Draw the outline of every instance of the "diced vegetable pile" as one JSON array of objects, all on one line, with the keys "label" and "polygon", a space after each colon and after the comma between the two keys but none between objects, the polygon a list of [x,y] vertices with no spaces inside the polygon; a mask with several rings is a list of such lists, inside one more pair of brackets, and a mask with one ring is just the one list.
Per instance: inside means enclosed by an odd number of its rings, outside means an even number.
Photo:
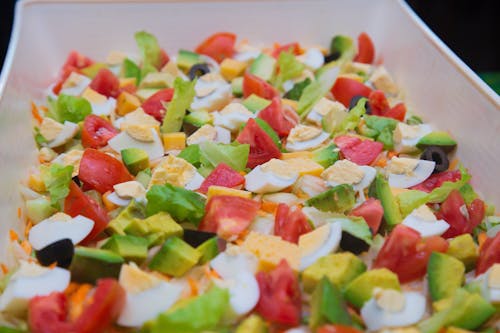
[{"label": "diced vegetable pile", "polygon": [[453,156],[457,145],[452,135],[419,118],[401,98],[399,87],[376,56],[373,41],[363,32],[356,41],[346,36],[335,36],[328,48],[291,43],[258,49],[245,41],[237,43],[233,33],[215,33],[194,49],[168,55],[151,33],[139,32],[135,34],[139,55],[111,52],[104,62],[97,62],[77,52],[70,53],[43,106],[31,103],[39,162],[31,171],[21,190],[26,205],[19,215],[25,223],[24,235],[11,230],[8,261],[1,265],[0,331],[44,333],[165,332],[282,332],[355,333],[361,331],[453,333],[473,331],[494,332],[500,328],[500,219],[471,185],[468,170]]}]

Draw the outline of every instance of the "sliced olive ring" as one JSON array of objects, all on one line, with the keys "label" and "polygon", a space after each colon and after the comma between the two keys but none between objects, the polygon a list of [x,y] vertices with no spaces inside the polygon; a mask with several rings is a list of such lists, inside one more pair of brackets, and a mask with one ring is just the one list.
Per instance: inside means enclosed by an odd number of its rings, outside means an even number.
[{"label": "sliced olive ring", "polygon": [[196,64],[191,67],[188,74],[189,79],[192,80],[197,77],[200,77],[210,72],[210,70],[208,66],[208,64],[204,63],[198,63],[200,64]]},{"label": "sliced olive ring", "polygon": [[341,55],[339,52],[333,52],[335,53],[331,53],[324,56],[324,61],[325,63],[329,63],[338,59]]},{"label": "sliced olive ring", "polygon": [[[360,95],[356,95],[352,97],[349,104],[349,110],[353,109],[357,104],[361,98],[367,98],[364,96]],[[365,102],[365,106],[366,114],[371,114],[371,109],[368,100]]]},{"label": "sliced olive ring", "polygon": [[48,266],[54,263],[58,266],[63,268],[67,268],[70,266],[74,253],[74,246],[71,239],[65,238],[67,239],[62,239],[50,244],[43,248],[35,252],[36,257],[40,264],[44,266]]},{"label": "sliced olive ring", "polygon": [[449,167],[449,160],[447,155],[445,151],[441,148],[437,146],[430,146],[425,149],[421,155],[420,159],[425,160],[434,161],[436,164],[433,173],[437,173],[446,171]]}]

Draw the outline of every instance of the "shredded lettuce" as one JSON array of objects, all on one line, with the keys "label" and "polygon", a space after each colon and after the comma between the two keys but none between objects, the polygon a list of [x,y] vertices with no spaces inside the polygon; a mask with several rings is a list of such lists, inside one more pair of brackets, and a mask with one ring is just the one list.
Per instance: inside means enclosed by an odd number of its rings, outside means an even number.
[{"label": "shredded lettuce", "polygon": [[183,149],[177,157],[181,158],[198,168],[201,164],[200,159],[201,155],[200,150],[200,146],[197,144],[192,144]]},{"label": "shredded lettuce", "polygon": [[199,144],[200,150],[200,160],[201,164],[212,169],[216,167],[219,163],[223,162],[232,168],[237,171],[243,171],[245,168],[247,163],[250,150],[250,146],[247,144],[240,144],[236,142],[229,144],[225,144],[210,142],[203,142]]},{"label": "shredded lettuce", "polygon": [[356,106],[351,109],[347,115],[343,120],[340,126],[340,130],[342,131],[346,131],[353,130],[357,127],[360,121],[362,116],[366,113],[365,104],[367,100],[365,99],[367,98],[362,98],[357,102]]},{"label": "shredded lettuce", "polygon": [[138,86],[141,80],[141,70],[137,64],[131,60],[127,58],[123,61],[122,71],[125,78],[135,78],[136,80],[136,85]]},{"label": "shredded lettuce", "polygon": [[148,73],[157,71],[157,67],[160,65],[161,59],[161,49],[155,36],[149,33],[144,31],[140,31],[135,34],[135,39],[141,54],[142,60],[142,68],[141,77],[145,77]]},{"label": "shredded lettuce", "polygon": [[338,76],[340,70],[339,66],[335,64],[335,66],[331,63],[321,68],[321,69],[317,71],[321,73],[317,75],[316,80],[311,83],[304,89],[300,98],[298,102],[297,111],[301,118],[305,118],[315,104],[330,90]]},{"label": "shredded lettuce", "polygon": [[428,193],[422,191],[416,190],[410,190],[399,193],[396,198],[399,204],[400,210],[404,217],[411,213],[415,209],[427,203],[429,197]]},{"label": "shredded lettuce", "polygon": [[330,54],[339,54],[339,60],[350,60],[354,57],[356,53],[356,49],[353,41],[350,37],[342,35],[337,35],[332,38],[330,45]]},{"label": "shredded lettuce", "polygon": [[278,63],[279,71],[275,78],[274,82],[274,86],[281,90],[282,84],[286,81],[300,76],[305,67],[305,65],[296,59],[296,57],[290,52],[281,52],[278,59]]},{"label": "shredded lettuce", "polygon": [[473,187],[469,184],[464,184],[459,190],[464,200],[467,205],[471,204],[477,197],[478,199],[478,194],[474,191]]},{"label": "shredded lettuce", "polygon": [[429,193],[429,202],[434,203],[440,203],[444,201],[453,190],[459,190],[463,186],[469,182],[471,178],[471,176],[465,168],[460,164],[459,168],[461,175],[461,179],[455,182],[447,181],[443,183],[440,187],[436,188]]},{"label": "shredded lettuce", "polygon": [[311,79],[310,78],[306,78],[306,79],[302,81],[295,84],[292,89],[285,94],[284,97],[285,98],[297,101],[299,100],[305,88],[311,83]]},{"label": "shredded lettuce", "polygon": [[63,166],[55,163],[50,166],[44,165],[40,166],[40,170],[41,178],[46,188],[50,195],[50,201],[52,206],[59,209],[60,207],[60,201],[66,198],[69,193],[69,185],[72,178],[73,166]]},{"label": "shredded lettuce", "polygon": [[196,225],[198,225],[204,215],[205,199],[197,193],[189,190],[169,184],[163,185],[153,185],[146,195],[147,200],[146,211],[147,216],[151,216],[162,211],[169,213],[177,222],[190,222]]},{"label": "shredded lettuce", "polygon": [[195,94],[195,88],[196,80],[190,81],[185,81],[181,78],[177,77],[174,82],[174,93],[172,101],[168,104],[168,108],[162,125],[161,130],[164,133],[178,132],[181,129],[183,120],[187,110],[193,101]]},{"label": "shredded lettuce", "polygon": [[58,96],[57,101],[49,97],[48,100],[48,110],[47,116],[61,123],[68,121],[75,123],[77,123],[84,120],[87,115],[91,114],[92,110],[90,103],[84,98],[62,94]]}]

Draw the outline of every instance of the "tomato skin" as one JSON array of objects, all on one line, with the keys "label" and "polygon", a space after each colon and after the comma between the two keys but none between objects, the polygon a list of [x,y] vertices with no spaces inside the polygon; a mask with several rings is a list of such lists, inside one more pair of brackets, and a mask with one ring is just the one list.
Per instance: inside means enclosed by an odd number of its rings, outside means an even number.
[{"label": "tomato skin", "polygon": [[298,42],[294,42],[292,43],[284,44],[284,45],[277,47],[273,50],[272,56],[275,58],[278,58],[281,52],[290,52],[295,55],[299,55],[303,52]]},{"label": "tomato skin", "polygon": [[363,32],[358,37],[358,54],[355,56],[354,61],[369,64],[373,63],[375,55],[375,48],[373,43],[371,39],[367,34]]},{"label": "tomato skin", "polygon": [[272,103],[258,113],[258,117],[266,121],[280,137],[284,137],[288,135],[293,127],[297,125],[299,121],[299,117],[297,113],[293,110],[286,109],[282,107],[281,100],[279,97],[274,97],[271,102]]},{"label": "tomato skin", "polygon": [[110,123],[101,117],[94,115],[89,115],[85,118],[81,135],[82,144],[84,148],[100,148],[106,146],[109,140],[115,136],[120,132],[113,127]]},{"label": "tomato skin", "polygon": [[263,98],[271,100],[275,97],[280,97],[279,92],[273,86],[262,79],[250,73],[246,72],[244,75],[243,84],[243,94],[245,98],[253,94]]},{"label": "tomato skin", "polygon": [[353,79],[343,77],[339,77],[335,82],[332,88],[331,87],[331,92],[337,101],[338,101],[348,108],[351,100],[355,95],[360,95],[368,98],[372,90],[364,84],[357,81]]},{"label": "tomato skin", "polygon": [[363,217],[366,222],[370,228],[374,236],[377,233],[383,218],[384,211],[380,201],[374,198],[368,198],[365,202],[351,211],[350,215],[355,216]]},{"label": "tomato skin", "polygon": [[157,69],[160,70],[170,61],[170,59],[168,55],[164,49],[161,49],[160,54],[160,61],[158,66]]},{"label": "tomato skin", "polygon": [[383,115],[385,117],[392,118],[403,122],[406,114],[406,107],[404,103],[398,103],[393,107],[386,111]]},{"label": "tomato skin", "polygon": [[294,243],[298,244],[299,237],[303,234],[310,232],[312,229],[307,220],[307,218],[299,207],[295,207],[291,208],[286,203],[280,203],[278,206],[275,218],[274,230],[274,234],[281,237],[284,240]]},{"label": "tomato skin", "polygon": [[266,320],[277,324],[288,326],[295,326],[300,323],[301,315],[301,297],[299,284],[296,276],[286,261],[282,259],[278,266],[268,273],[264,272],[258,272],[256,276],[260,292],[260,297],[255,310]]},{"label": "tomato skin", "polygon": [[144,111],[146,113],[154,117],[158,121],[162,122],[166,111],[163,106],[162,102],[169,102],[173,99],[174,89],[172,88],[167,88],[159,91],[154,94],[144,101],[141,107]]},{"label": "tomato skin", "polygon": [[107,68],[101,68],[90,84],[89,87],[99,93],[106,96],[106,97],[110,97],[117,98],[120,93],[120,86],[118,78]]},{"label": "tomato skin", "polygon": [[451,171],[447,171],[435,174],[432,175],[423,182],[410,188],[414,190],[418,190],[426,192],[430,192],[434,189],[440,187],[444,182],[448,181],[455,182],[461,179],[461,175],[459,170],[455,170]]},{"label": "tomato skin", "polygon": [[240,133],[236,139],[239,143],[246,143],[250,145],[250,151],[247,164],[247,167],[251,168],[264,163],[273,158],[281,158],[281,152],[277,146],[265,131],[260,128],[254,119],[249,119],[249,120],[244,128]]},{"label": "tomato skin", "polygon": [[382,116],[390,107],[389,103],[383,91],[379,90],[374,90],[369,94],[368,98],[368,102],[370,106],[371,114],[377,116]]},{"label": "tomato skin", "polygon": [[230,188],[234,188],[239,187],[244,184],[245,178],[239,173],[231,168],[231,167],[224,163],[219,163],[215,169],[207,176],[197,191],[201,193],[206,194],[209,187],[213,185],[222,186]]},{"label": "tomato skin", "polygon": [[221,237],[225,239],[233,238],[234,236],[238,236],[248,228],[258,211],[260,204],[253,200],[236,196],[222,195],[210,197],[205,209],[206,212],[204,217],[199,226],[200,231],[215,232]]},{"label": "tomato skin", "polygon": [[232,57],[234,53],[234,48],[236,40],[236,35],[232,33],[226,32],[220,32],[212,35],[202,42],[195,50],[195,52],[209,56],[214,59],[219,63],[226,58]]},{"label": "tomato skin", "polygon": [[67,299],[64,293],[58,292],[54,292],[45,296],[36,296],[29,301],[28,310],[28,325],[31,333],[47,333],[70,332],[74,332],[71,324],[65,321],[68,314],[67,303]]},{"label": "tomato skin", "polygon": [[449,244],[442,237],[434,236],[422,239],[418,232],[404,225],[398,224],[393,230],[386,239],[374,262],[373,268],[387,268],[397,274],[401,283],[405,283],[423,277],[426,272],[428,259],[433,251],[442,252],[446,252]]},{"label": "tomato skin", "polygon": [[91,148],[86,148],[83,154],[80,164],[78,178],[87,185],[96,190],[102,194],[108,191],[113,191],[113,185],[124,182],[133,180],[133,178],[128,171],[122,162],[102,152]]},{"label": "tomato skin", "polygon": [[330,325],[326,325],[319,327],[316,331],[316,333],[361,333],[363,332],[351,326],[347,326],[338,324],[328,324]]},{"label": "tomato skin", "polygon": [[73,71],[77,72],[81,69],[93,65],[94,61],[87,57],[81,54],[76,51],[71,51],[68,56],[61,70],[57,83],[54,85],[53,90],[54,94],[59,94],[60,91],[64,82],[69,76]]},{"label": "tomato skin", "polygon": [[493,237],[488,238],[480,248],[479,257],[476,266],[476,270],[475,272],[476,276],[482,274],[488,270],[492,266],[496,263],[500,263],[500,232]]},{"label": "tomato skin", "polygon": [[370,140],[361,140],[360,138],[351,136],[339,136],[334,139],[335,144],[339,147],[342,154],[345,158],[359,165],[369,165],[374,162],[383,149],[383,145],[382,143]]},{"label": "tomato skin", "polygon": [[65,213],[73,217],[80,215],[84,216],[94,221],[94,225],[92,230],[88,236],[82,241],[83,245],[91,241],[105,229],[110,219],[109,218],[105,209],[100,206],[94,199],[84,193],[77,184],[72,181],[69,187],[69,193],[64,202],[64,213]]}]

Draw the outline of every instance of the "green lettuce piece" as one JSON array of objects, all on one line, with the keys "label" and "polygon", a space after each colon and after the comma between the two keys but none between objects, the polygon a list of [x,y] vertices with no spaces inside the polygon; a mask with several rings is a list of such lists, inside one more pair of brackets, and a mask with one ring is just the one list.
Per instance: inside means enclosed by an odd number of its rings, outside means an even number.
[{"label": "green lettuce piece", "polygon": [[373,241],[372,233],[368,225],[365,220],[361,217],[357,217],[349,216],[351,217],[341,216],[342,217],[337,217],[327,220],[329,223],[340,222],[343,231],[348,233],[355,237],[364,241],[368,244],[371,245]]},{"label": "green lettuce piece", "polygon": [[378,136],[377,135],[376,141],[383,143],[384,147],[384,150],[392,150],[394,147],[393,134],[393,130],[387,127],[382,130]]},{"label": "green lettuce piece", "polygon": [[145,77],[148,73],[157,71],[156,68],[160,65],[161,59],[161,49],[155,36],[149,33],[144,31],[140,31],[135,34],[135,38],[136,42],[141,54],[142,60],[142,68],[141,77]]},{"label": "green lettuce piece", "polygon": [[357,102],[356,106],[351,109],[346,117],[345,117],[340,126],[340,130],[342,131],[346,131],[353,130],[357,127],[360,121],[362,116],[366,113],[365,104],[367,100],[366,98],[362,98]]},{"label": "green lettuce piece", "polygon": [[274,81],[274,85],[280,89],[281,89],[283,83],[288,80],[295,78],[301,75],[305,67],[305,65],[296,59],[296,57],[290,52],[281,52],[279,56],[278,61],[279,72],[276,76]]},{"label": "green lettuce piece", "polygon": [[472,201],[479,197],[477,193],[474,191],[473,187],[469,184],[464,184],[459,190],[466,204],[468,205],[472,203]]},{"label": "green lettuce piece", "polygon": [[461,175],[461,179],[455,182],[447,181],[443,183],[440,187],[436,188],[429,193],[429,202],[436,203],[440,203],[444,201],[453,190],[458,190],[470,181],[471,177],[467,170],[460,164],[459,168]]},{"label": "green lettuce piece", "polygon": [[40,166],[40,170],[41,178],[50,195],[51,205],[56,208],[60,208],[60,201],[66,198],[69,193],[69,185],[72,178],[73,166],[64,166],[57,164],[53,164],[49,166],[44,165]]},{"label": "green lettuce piece", "polygon": [[201,159],[201,155],[200,146],[197,144],[193,144],[188,146],[181,151],[177,157],[181,158],[198,168],[201,164],[200,159]]},{"label": "green lettuce piece", "polygon": [[137,64],[131,60],[127,58],[126,58],[123,63],[122,68],[122,72],[124,77],[127,78],[135,78],[136,80],[136,85],[140,85],[139,84],[141,80],[141,70]]},{"label": "green lettuce piece", "polygon": [[250,150],[250,146],[247,144],[240,144],[236,142],[229,144],[225,144],[210,142],[209,141],[200,143],[200,160],[202,165],[211,168],[215,168],[219,163],[223,162],[232,168],[237,171],[243,171],[245,168],[247,163]]},{"label": "green lettuce piece", "polygon": [[62,94],[58,96],[57,101],[49,97],[48,100],[48,110],[47,116],[61,123],[68,121],[75,123],[77,123],[84,120],[87,115],[91,114],[92,110],[90,103],[84,98]]},{"label": "green lettuce piece", "polygon": [[229,307],[229,292],[225,289],[216,287],[212,287],[209,291],[195,298],[192,298],[180,303],[169,310],[165,313],[161,313],[156,319],[146,323],[143,329],[144,332],[155,333],[191,333],[204,332],[210,330],[216,330],[225,313]]},{"label": "green lettuce piece", "polygon": [[423,124],[423,122],[421,118],[417,116],[413,115],[406,120],[406,123],[409,125],[416,125]]},{"label": "green lettuce piece", "polygon": [[354,57],[356,53],[356,49],[353,41],[350,37],[342,35],[337,35],[332,38],[330,45],[330,54],[338,54],[340,60],[350,60]]},{"label": "green lettuce piece", "polygon": [[180,131],[186,111],[190,106],[195,96],[195,88],[196,80],[190,81],[185,81],[179,77],[177,77],[174,82],[174,94],[172,100],[168,105],[168,109],[165,116],[161,129],[162,133],[168,133]]},{"label": "green lettuce piece", "polygon": [[394,119],[390,118],[377,116],[366,115],[362,118],[364,119],[366,124],[369,128],[377,130],[378,132],[382,132],[384,129],[389,128],[392,132],[397,127],[398,121]]},{"label": "green lettuce piece", "polygon": [[147,216],[151,216],[162,211],[169,213],[177,222],[190,222],[196,225],[198,225],[204,215],[205,203],[205,199],[200,195],[195,192],[169,184],[163,185],[153,185],[146,195],[147,200],[146,211]]},{"label": "green lettuce piece", "polygon": [[300,98],[298,102],[297,111],[303,120],[313,107],[321,98],[325,96],[327,92],[331,89],[340,71],[339,65],[335,63],[331,63],[324,66],[319,70],[315,81],[310,84],[304,89]]},{"label": "green lettuce piece", "polygon": [[306,78],[306,79],[302,81],[295,84],[292,89],[285,94],[284,97],[285,98],[297,101],[299,100],[305,88],[311,83],[311,79],[310,78]]},{"label": "green lettuce piece", "polygon": [[404,217],[409,214],[415,209],[427,203],[429,198],[428,193],[422,191],[416,190],[410,190],[399,193],[396,198],[399,204],[400,210]]}]

